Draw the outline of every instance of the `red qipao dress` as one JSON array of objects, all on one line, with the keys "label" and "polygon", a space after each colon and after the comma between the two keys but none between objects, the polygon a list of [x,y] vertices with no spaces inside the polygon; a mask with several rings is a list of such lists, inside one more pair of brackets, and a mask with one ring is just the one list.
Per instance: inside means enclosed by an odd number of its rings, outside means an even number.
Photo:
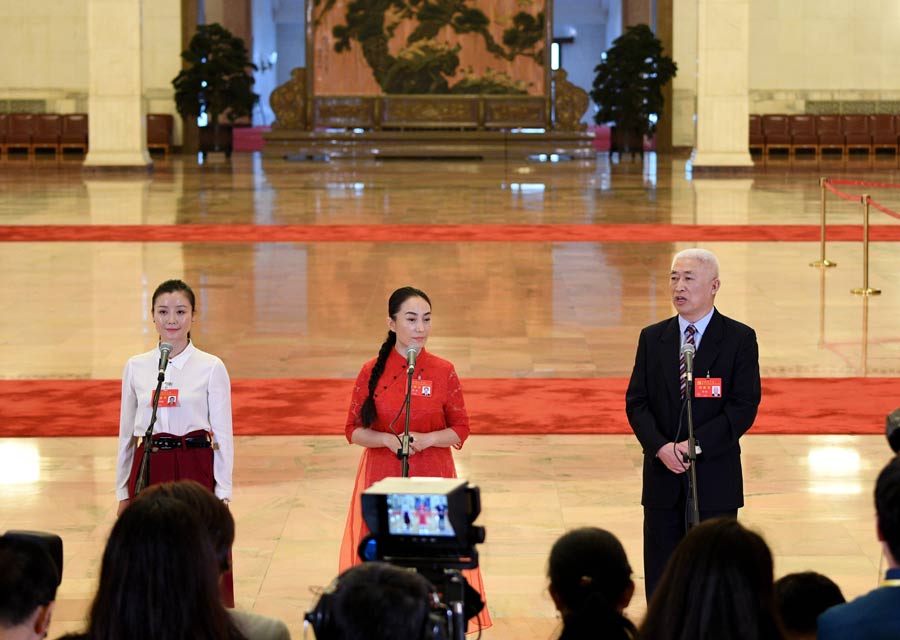
[{"label": "red qipao dress", "polygon": [[[417,357],[413,378],[413,394],[411,400],[410,431],[423,433],[452,428],[461,440],[456,449],[461,448],[469,434],[469,422],[459,379],[451,363],[424,350]],[[360,497],[362,492],[376,482],[385,478],[402,476],[401,465],[394,448],[363,448],[358,468],[340,553],[340,573],[361,562],[357,550],[360,542],[369,532],[362,518]],[[407,360],[392,348],[375,392],[377,419],[369,428],[390,433],[389,424],[397,417],[392,430],[402,435],[406,416],[403,410],[407,383]],[[409,476],[457,478],[451,447],[431,447],[409,457]],[[361,408],[368,395],[368,382],[376,359],[365,364],[357,377],[345,427],[348,442],[354,430],[362,426],[360,415]],[[484,597],[484,589],[480,569],[462,571],[472,587]],[[478,616],[481,627],[486,628],[492,624],[486,606]],[[478,627],[473,619],[469,629]]]}]

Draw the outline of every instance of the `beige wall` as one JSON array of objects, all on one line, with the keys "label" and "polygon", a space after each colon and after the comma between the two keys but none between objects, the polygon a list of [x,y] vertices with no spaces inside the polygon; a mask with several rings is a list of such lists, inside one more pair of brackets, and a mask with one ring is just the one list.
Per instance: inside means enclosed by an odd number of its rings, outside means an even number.
[{"label": "beige wall", "polygon": [[880,102],[900,100],[900,83],[897,72],[900,55],[900,3],[895,0],[867,0],[859,3],[842,0],[752,0],[750,4],[751,18],[750,110],[754,113],[796,113],[830,111],[829,104],[852,103],[843,107],[846,113],[855,109],[896,111],[895,105],[876,105]]},{"label": "beige wall", "polygon": [[[88,55],[87,0],[40,0],[33,2],[18,0],[0,0],[0,61],[0,110],[28,110],[61,113],[86,112],[89,80]],[[181,33],[180,0],[143,0],[143,91],[148,112],[175,114],[171,81],[180,69]],[[110,23],[108,28],[115,29],[117,25]]]},{"label": "beige wall", "polygon": [[[900,113],[900,76],[897,72],[900,56],[900,3],[896,0],[866,0],[860,3],[841,0],[750,0],[750,51],[748,104],[750,113],[792,113],[889,111]],[[693,146],[695,131],[693,119],[696,99],[697,0],[673,0],[674,28],[673,57],[680,68],[673,84],[673,145]]]}]

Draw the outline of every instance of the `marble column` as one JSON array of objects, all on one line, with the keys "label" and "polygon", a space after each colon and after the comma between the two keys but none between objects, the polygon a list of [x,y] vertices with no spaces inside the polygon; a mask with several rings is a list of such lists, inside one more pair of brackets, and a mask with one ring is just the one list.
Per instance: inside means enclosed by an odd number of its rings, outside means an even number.
[{"label": "marble column", "polygon": [[143,97],[142,56],[142,0],[87,0],[88,26],[89,88],[88,108],[90,127],[89,151],[84,163],[85,169],[123,168],[148,170],[153,165],[146,147],[145,107]]},{"label": "marble column", "polygon": [[736,169],[753,166],[748,147],[749,33],[749,0],[697,0],[697,128],[695,145],[692,155],[694,172],[722,169]]}]

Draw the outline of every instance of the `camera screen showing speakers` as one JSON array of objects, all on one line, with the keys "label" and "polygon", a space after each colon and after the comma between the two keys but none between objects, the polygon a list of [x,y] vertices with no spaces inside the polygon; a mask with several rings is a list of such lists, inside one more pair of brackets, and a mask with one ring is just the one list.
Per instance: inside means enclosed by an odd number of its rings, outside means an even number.
[{"label": "camera screen showing speakers", "polygon": [[388,532],[392,535],[421,535],[454,537],[455,532],[447,516],[449,507],[447,495],[439,494],[420,494],[392,493],[387,495],[388,519]]}]

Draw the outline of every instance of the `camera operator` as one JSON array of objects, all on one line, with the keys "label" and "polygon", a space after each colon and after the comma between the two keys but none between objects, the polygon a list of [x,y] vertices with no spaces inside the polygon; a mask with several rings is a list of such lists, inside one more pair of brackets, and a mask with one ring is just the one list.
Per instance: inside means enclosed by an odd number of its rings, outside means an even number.
[{"label": "camera operator", "polygon": [[5,535],[0,537],[0,640],[23,640],[43,638],[47,636],[60,577],[60,573],[50,553],[38,542],[18,536]]},{"label": "camera operator", "polygon": [[316,640],[438,640],[446,638],[446,621],[432,585],[421,575],[412,570],[404,569],[382,562],[367,562],[349,569],[336,578],[320,597],[314,608],[306,614],[305,621],[313,627]]}]

